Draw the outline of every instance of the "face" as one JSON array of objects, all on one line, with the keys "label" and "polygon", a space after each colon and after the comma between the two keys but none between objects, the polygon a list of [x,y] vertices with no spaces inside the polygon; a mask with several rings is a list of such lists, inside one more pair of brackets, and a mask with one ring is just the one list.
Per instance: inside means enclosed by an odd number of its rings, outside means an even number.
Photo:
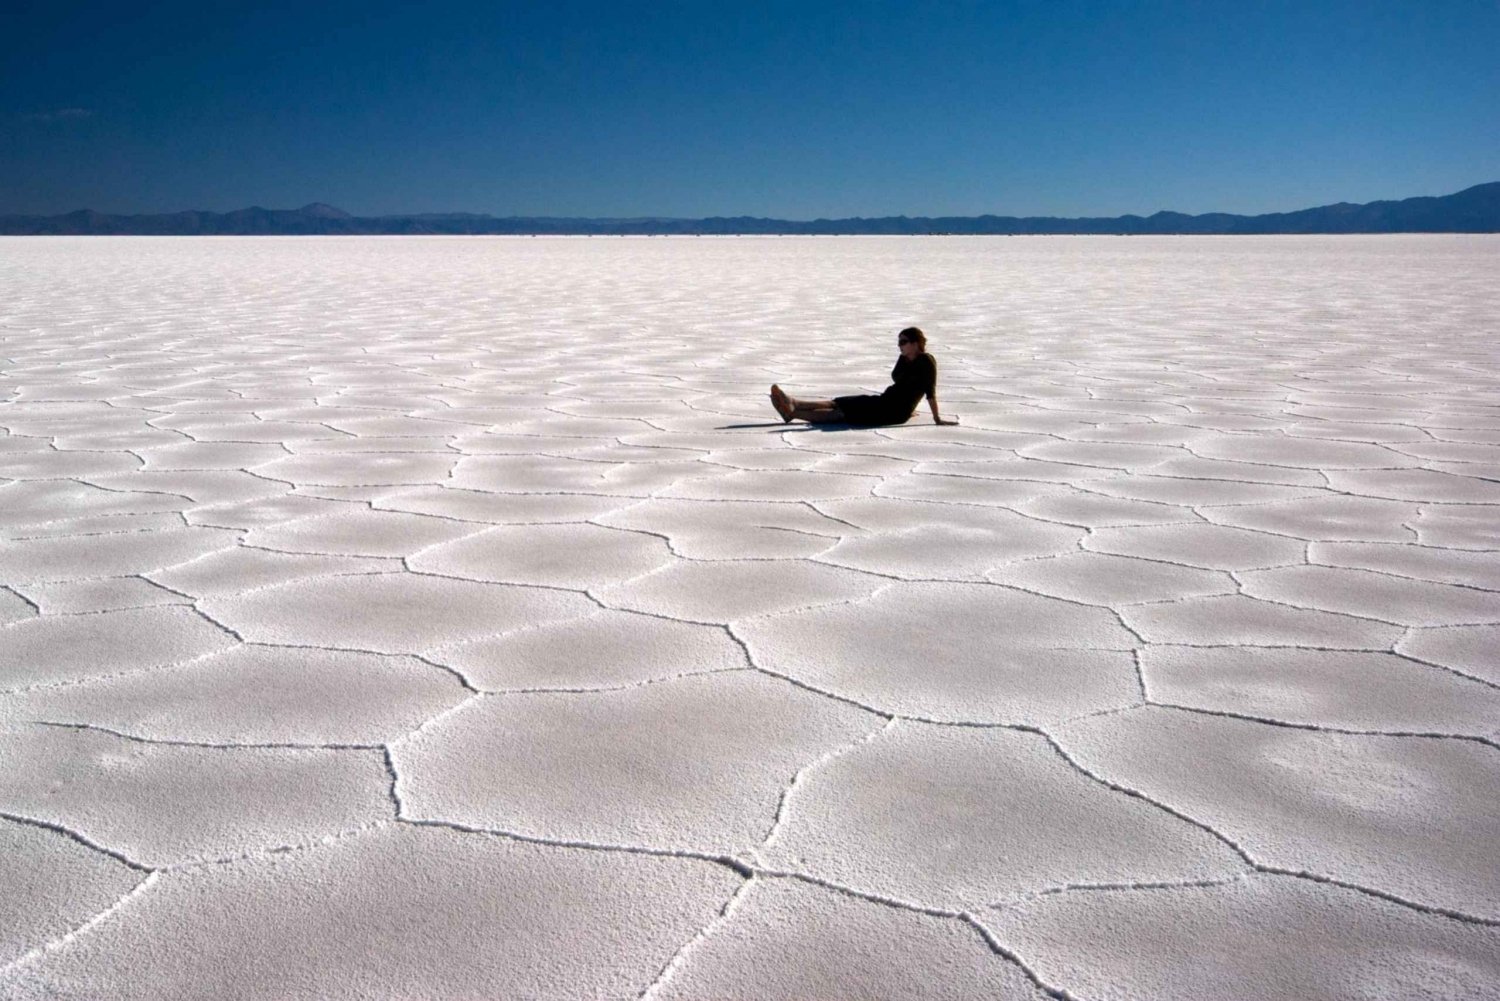
[{"label": "face", "polygon": [[898,337],[898,345],[901,355],[908,359],[913,359],[919,353],[920,349],[917,340],[902,337]]}]

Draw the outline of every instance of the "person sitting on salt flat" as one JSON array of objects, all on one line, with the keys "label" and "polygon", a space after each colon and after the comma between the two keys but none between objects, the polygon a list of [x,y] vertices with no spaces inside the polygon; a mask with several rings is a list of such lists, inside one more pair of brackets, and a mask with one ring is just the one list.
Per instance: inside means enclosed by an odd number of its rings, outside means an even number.
[{"label": "person sitting on salt flat", "polygon": [[906,423],[914,414],[918,404],[925,395],[936,425],[954,425],[957,421],[940,417],[936,391],[937,369],[934,357],[926,351],[926,336],[918,327],[908,327],[898,334],[899,357],[892,371],[893,384],[879,395],[840,396],[830,400],[795,400],[774,383],[770,390],[771,401],[784,422],[800,419],[814,424],[843,423],[858,426],[876,426]]}]

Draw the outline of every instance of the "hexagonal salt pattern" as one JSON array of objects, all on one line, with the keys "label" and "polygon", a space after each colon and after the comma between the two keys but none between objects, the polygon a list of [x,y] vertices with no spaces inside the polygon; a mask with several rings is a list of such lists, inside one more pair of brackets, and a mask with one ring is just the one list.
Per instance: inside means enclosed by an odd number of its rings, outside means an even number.
[{"label": "hexagonal salt pattern", "polygon": [[1243,859],[1207,831],[1082,774],[1058,753],[1045,736],[1001,728],[936,727],[905,723],[810,771],[791,793],[784,818],[761,852],[772,867],[811,875],[867,894],[883,894],[927,907],[959,911],[1075,883],[1152,883],[1203,880],[1244,871]]},{"label": "hexagonal salt pattern", "polygon": [[108,997],[157,1001],[189,1001],[208,996],[272,1001],[298,995],[311,998],[388,996],[392,991],[424,999],[628,997],[652,979],[696,928],[710,921],[740,882],[736,874],[708,862],[535,846],[449,831],[390,827],[309,850],[263,855],[226,865],[169,872],[127,901],[74,944],[0,975],[0,987],[20,996]]},{"label": "hexagonal salt pattern", "polygon": [[[1111,889],[1058,893],[983,919],[1005,947],[1027,957],[1041,983],[1067,997],[1160,999],[1164,1001],[1198,1001],[1208,998],[1298,998],[1313,1001],[1342,1001],[1353,998],[1490,998],[1500,980],[1500,938],[1493,929],[1417,911],[1348,890],[1284,877],[1263,876],[1216,885],[1133,892]],[[1307,962],[1309,943],[1316,943],[1318,962]]]},{"label": "hexagonal salt pattern", "polygon": [[672,850],[731,855],[756,847],[772,825],[781,793],[801,764],[867,734],[879,721],[853,707],[823,699],[752,672],[686,678],[614,692],[496,695],[473,701],[392,748],[404,816],[507,831],[566,842],[643,845]]},{"label": "hexagonal salt pattern", "polygon": [[[1487,332],[1500,309],[1495,237],[1340,238],[523,240],[0,240],[0,997],[972,998],[1500,997],[1499,769],[1500,765],[1500,372]],[[808,398],[877,388],[891,362],[890,332],[913,321],[928,329],[953,427],[836,428],[780,423],[764,397],[771,381]]]},{"label": "hexagonal salt pattern", "polygon": [[1412,903],[1500,922],[1500,870],[1493,866],[1493,836],[1500,831],[1500,800],[1491,794],[1500,778],[1500,758],[1494,745],[1449,737],[1412,737],[1324,732],[1145,706],[1122,714],[1080,720],[1060,726],[1058,740],[1066,752],[1099,777],[1174,808],[1222,833],[1257,862],[1281,871],[1308,872],[1355,886],[1388,892]]},{"label": "hexagonal salt pattern", "polygon": [[710,934],[688,946],[646,997],[667,1001],[714,998],[726,1001],[804,1001],[811,998],[922,999],[989,998],[999,1001],[1038,1001],[1047,996],[1015,966],[998,961],[978,930],[960,919],[900,909],[786,879],[764,879],[748,884]]},{"label": "hexagonal salt pattern", "polygon": [[145,874],[54,829],[38,824],[0,818],[0,878],[7,890],[0,898],[0,970],[19,959],[39,943],[59,938],[105,909],[144,880]]},{"label": "hexagonal salt pattern", "polygon": [[73,832],[85,843],[103,846],[143,866],[161,867],[183,862],[228,858],[309,842],[387,819],[392,811],[379,754],[368,750],[203,747],[136,741],[92,729],[37,725],[0,735],[0,751],[8,765],[0,780],[0,813],[31,819]]}]

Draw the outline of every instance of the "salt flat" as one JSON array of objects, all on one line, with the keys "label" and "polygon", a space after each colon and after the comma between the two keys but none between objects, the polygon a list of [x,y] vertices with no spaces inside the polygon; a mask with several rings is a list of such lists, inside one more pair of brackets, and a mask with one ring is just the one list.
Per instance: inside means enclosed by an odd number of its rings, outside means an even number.
[{"label": "salt flat", "polygon": [[[4,998],[745,998],[1500,998],[1500,237],[836,239],[6,239],[0,245],[0,993]],[[772,380],[807,397],[880,389],[905,324],[927,329],[951,426],[833,430],[778,423],[765,396]]]}]

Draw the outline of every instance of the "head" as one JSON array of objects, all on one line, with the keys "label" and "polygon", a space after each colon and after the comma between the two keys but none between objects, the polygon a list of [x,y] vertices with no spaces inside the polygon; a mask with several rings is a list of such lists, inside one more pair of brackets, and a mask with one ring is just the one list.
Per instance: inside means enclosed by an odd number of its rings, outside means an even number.
[{"label": "head", "polygon": [[903,357],[911,359],[925,352],[926,340],[924,333],[915,326],[902,329],[898,335],[898,346]]}]

